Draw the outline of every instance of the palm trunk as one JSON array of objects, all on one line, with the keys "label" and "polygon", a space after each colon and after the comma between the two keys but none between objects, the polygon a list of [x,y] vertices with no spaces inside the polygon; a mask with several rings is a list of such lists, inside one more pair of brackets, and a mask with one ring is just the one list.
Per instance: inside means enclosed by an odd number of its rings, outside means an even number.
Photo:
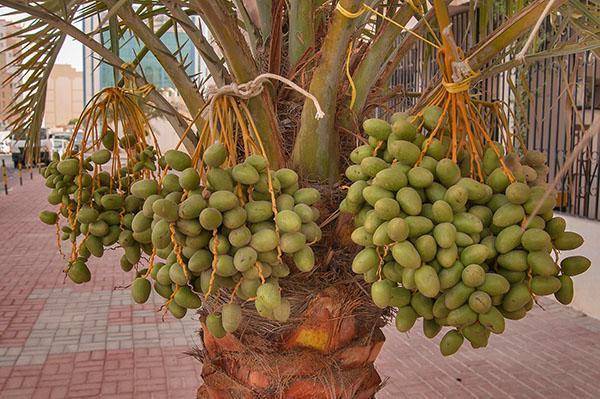
[{"label": "palm trunk", "polygon": [[203,363],[202,377],[204,384],[198,389],[198,398],[206,399],[263,398],[312,399],[360,398],[365,399],[373,398],[382,382],[373,364],[383,345],[385,338],[376,322],[369,324],[361,320],[357,310],[357,288],[352,289],[340,285],[324,289],[313,299],[300,317],[301,323],[284,332],[267,338],[264,334],[255,334],[250,326],[240,337],[229,334],[220,339],[213,337],[203,328],[204,349],[200,356]]},{"label": "palm trunk", "polygon": [[[393,50],[396,38],[403,31],[399,27],[388,22],[379,35],[374,40],[367,53],[354,72],[353,77],[356,87],[356,99],[352,107],[352,111],[357,114],[361,112],[366,102],[369,93],[380,76],[382,69]],[[401,25],[405,25],[415,13],[406,3],[400,7],[392,19]]]},{"label": "palm trunk", "polygon": [[[288,298],[293,305],[290,322],[281,324],[251,315],[255,311],[251,302],[244,307],[247,325],[240,328],[241,334],[229,334],[220,339],[213,337],[203,325],[202,334],[204,349],[201,354],[203,384],[198,391],[198,398],[214,399],[253,398],[319,399],[355,398],[371,399],[381,386],[381,378],[373,366],[385,339],[380,329],[382,324],[381,311],[372,304],[367,286],[360,287],[355,277],[346,274],[352,257],[348,256],[336,266],[322,265],[310,277],[300,274],[280,280],[285,295],[303,292],[298,298]],[[349,19],[336,12],[321,50],[320,66],[315,70],[309,91],[317,97],[326,114],[324,119],[316,120],[313,104],[309,101],[305,104],[293,154],[293,163],[306,177],[335,183],[339,178],[339,136],[335,129],[338,87],[341,81],[343,63],[355,20]],[[333,258],[340,258],[339,242],[341,234],[330,232],[330,246],[316,255],[325,263],[332,245],[334,253]],[[342,0],[345,9],[356,10],[362,2],[358,0]],[[221,305],[204,302],[204,311],[219,310]],[[297,57],[303,50],[297,47],[291,57]],[[334,209],[321,211],[325,219]],[[297,44],[300,48],[306,44],[303,37]],[[273,107],[265,111],[275,112]]]},{"label": "palm trunk", "polygon": [[295,0],[291,0],[289,4],[289,39],[288,62],[291,68],[296,64],[309,48],[313,46],[315,38],[314,13],[314,6],[311,1]]},{"label": "palm trunk", "polygon": [[[321,55],[319,64],[314,71],[309,90],[318,100],[325,114],[322,119],[315,119],[315,108],[311,100],[306,100],[303,109],[300,126],[295,143],[292,158],[294,165],[307,177],[333,183],[339,181],[339,159],[340,151],[339,147],[340,139],[335,127],[338,93],[339,86],[343,75],[343,66],[355,21],[336,11],[321,49]],[[359,0],[342,0],[341,5],[347,10],[355,13],[363,2]]]}]

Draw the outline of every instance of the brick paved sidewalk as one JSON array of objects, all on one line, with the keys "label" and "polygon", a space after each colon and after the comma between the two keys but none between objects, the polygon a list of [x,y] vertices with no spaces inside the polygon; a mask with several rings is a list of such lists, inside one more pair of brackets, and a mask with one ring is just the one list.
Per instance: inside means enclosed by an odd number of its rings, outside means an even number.
[{"label": "brick paved sidewalk", "polygon": [[381,374],[390,377],[377,399],[416,398],[541,398],[549,399],[578,398],[600,398],[600,322],[550,299],[545,299],[541,302],[544,309],[533,309],[524,319],[517,321],[507,321],[506,332],[501,335],[491,335],[488,348],[475,350],[465,341],[460,351],[452,357],[445,358],[440,354],[438,344],[442,334],[433,341],[422,336],[420,324],[414,327],[410,334],[400,334],[392,327],[386,327],[387,340],[377,363]]},{"label": "brick paved sidewalk", "polygon": [[[37,213],[46,206],[46,191],[37,175],[33,182],[27,180],[23,187],[17,187],[6,197],[0,194],[0,344],[0,398],[132,397],[149,398],[193,398],[199,382],[200,364],[183,353],[199,342],[196,332],[198,320],[187,317],[183,322],[168,318],[163,322],[155,311],[160,301],[141,306],[132,304],[128,291],[113,290],[129,281],[130,276],[120,271],[115,253],[90,263],[92,282],[82,286],[63,281],[63,262],[56,253],[54,229],[38,222]],[[424,338],[418,326],[409,334],[399,334],[392,326],[386,329],[387,341],[377,364],[382,375],[390,378],[377,399],[414,398],[600,398],[600,322],[546,299],[543,303],[545,310],[535,309],[523,321],[507,323],[507,332],[500,336],[491,336],[488,349],[472,350],[465,345],[457,355],[443,359],[438,350],[439,337],[433,341]]]},{"label": "brick paved sidewalk", "polygon": [[27,179],[22,187],[16,186],[8,195],[0,194],[0,298],[0,398],[48,398],[87,397],[193,398],[199,383],[200,363],[183,353],[199,343],[197,318],[186,317],[182,322],[169,317],[163,322],[156,310],[161,302],[155,298],[155,302],[142,305],[133,304],[128,290],[113,290],[130,282],[131,276],[120,271],[117,252],[89,262],[93,281],[80,287],[64,279],[64,262],[56,252],[54,227],[40,224],[37,215],[41,209],[50,209],[46,202],[47,190],[43,185],[43,179],[36,175],[33,181]]}]

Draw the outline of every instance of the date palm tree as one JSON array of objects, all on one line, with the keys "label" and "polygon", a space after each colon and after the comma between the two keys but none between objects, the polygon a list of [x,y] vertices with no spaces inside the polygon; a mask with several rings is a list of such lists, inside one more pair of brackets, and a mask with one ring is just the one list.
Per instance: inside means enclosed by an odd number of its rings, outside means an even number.
[{"label": "date palm tree", "polygon": [[[168,31],[184,32],[199,54],[215,86],[246,83],[267,72],[288,78],[315,96],[324,112],[324,118],[315,119],[315,104],[277,81],[247,102],[272,167],[292,167],[309,183],[328,193],[322,220],[329,222],[319,256],[319,268],[309,277],[291,277],[287,287],[298,297],[289,323],[275,326],[252,319],[243,334],[217,339],[204,330],[202,352],[204,386],[199,389],[199,397],[222,398],[274,397],[275,393],[287,398],[370,398],[378,389],[382,381],[372,365],[383,345],[382,327],[389,316],[372,306],[362,284],[348,271],[353,252],[349,239],[351,221],[335,213],[341,197],[342,173],[353,146],[361,139],[361,122],[378,111],[387,113],[388,105],[408,94],[390,87],[390,79],[399,64],[419,40],[433,40],[457,6],[469,11],[467,58],[472,69],[481,71],[480,79],[553,55],[575,53],[587,49],[599,50],[598,12],[584,0],[480,1],[454,6],[440,0],[429,3],[422,0],[191,0],[141,1],[131,0],[50,0],[30,1],[0,0],[19,15],[21,28],[15,35],[21,50],[12,64],[16,71],[11,78],[18,86],[18,94],[9,110],[15,121],[12,129],[27,132],[32,146],[42,125],[47,79],[67,36],[79,41],[114,72],[141,87],[148,84],[139,63],[151,53],[174,84],[186,107],[187,115],[180,113],[155,89],[142,99],[181,136],[191,122],[189,116],[197,115],[206,104],[206,76],[189,75],[183,45],[171,50],[160,39]],[[522,49],[537,21],[547,16],[553,20],[559,13],[562,17],[552,33],[558,37],[567,25],[578,31],[580,40],[565,46],[555,39],[555,46],[538,53],[533,45],[523,58],[513,58]],[[142,45],[133,60],[123,58],[118,49],[127,37],[133,37]],[[198,117],[191,134],[185,136],[184,145],[192,150],[206,121]],[[417,107],[426,103],[429,96],[442,88],[437,74],[427,90],[417,94]],[[94,19],[98,28],[91,34],[78,28],[83,19]],[[488,21],[494,8],[502,10],[492,30]]]}]

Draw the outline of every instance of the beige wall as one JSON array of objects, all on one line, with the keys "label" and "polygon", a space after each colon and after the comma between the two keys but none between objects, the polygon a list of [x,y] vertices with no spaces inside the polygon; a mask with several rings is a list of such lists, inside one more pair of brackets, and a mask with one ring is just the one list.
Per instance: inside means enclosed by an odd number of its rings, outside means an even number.
[{"label": "beige wall", "polygon": [[51,128],[63,126],[67,125],[70,120],[79,117],[83,109],[83,84],[82,73],[76,70],[71,65],[56,64],[51,73],[48,82],[46,101],[46,107],[44,119],[45,126]]},{"label": "beige wall", "polygon": [[599,247],[600,239],[600,222],[583,218],[561,215],[567,220],[567,230],[576,231],[584,237],[585,241],[584,245],[576,250],[572,251],[565,251],[560,258],[573,255],[583,255],[590,259],[592,264],[588,271],[578,276],[574,277],[574,300],[570,306],[594,318],[600,319],[600,251]]}]

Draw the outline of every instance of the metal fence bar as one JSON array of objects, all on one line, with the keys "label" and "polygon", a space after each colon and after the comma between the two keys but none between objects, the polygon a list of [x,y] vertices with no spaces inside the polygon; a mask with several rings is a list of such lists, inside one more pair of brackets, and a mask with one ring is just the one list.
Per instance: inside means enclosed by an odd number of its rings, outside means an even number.
[{"label": "metal fence bar", "polygon": [[[582,54],[553,57],[530,65],[525,72],[527,82],[522,82],[517,72],[507,71],[480,82],[474,89],[486,100],[499,100],[516,111],[522,120],[516,120],[508,112],[509,126],[523,126],[527,148],[541,151],[547,155],[550,180],[558,173],[569,151],[573,149],[579,139],[595,118],[600,117],[600,70],[597,59],[588,52]],[[600,221],[600,140],[594,139],[578,158],[557,188],[559,192],[557,208],[566,213]],[[433,56],[426,64],[425,46],[419,41],[406,55],[393,75],[390,84],[395,87],[400,85],[407,92],[423,92],[439,73]],[[452,16],[456,42],[466,50],[472,44],[468,32],[468,10]],[[558,39],[553,37],[553,28],[548,18],[540,30],[548,40],[540,44],[539,50],[547,49],[551,40],[570,41],[575,33],[567,28]],[[494,8],[488,24],[488,33],[499,26],[508,18],[501,4]],[[514,94],[507,84],[508,77],[513,79],[518,90],[526,91],[524,107],[525,114],[517,109]],[[409,110],[416,102],[415,96],[405,96],[392,102],[391,107],[400,111]],[[475,39],[479,40],[480,32],[478,22],[475,28]],[[570,90],[576,103],[572,105],[566,90]],[[499,55],[500,60],[505,58],[506,54]],[[480,18],[477,10],[475,18]]]}]

